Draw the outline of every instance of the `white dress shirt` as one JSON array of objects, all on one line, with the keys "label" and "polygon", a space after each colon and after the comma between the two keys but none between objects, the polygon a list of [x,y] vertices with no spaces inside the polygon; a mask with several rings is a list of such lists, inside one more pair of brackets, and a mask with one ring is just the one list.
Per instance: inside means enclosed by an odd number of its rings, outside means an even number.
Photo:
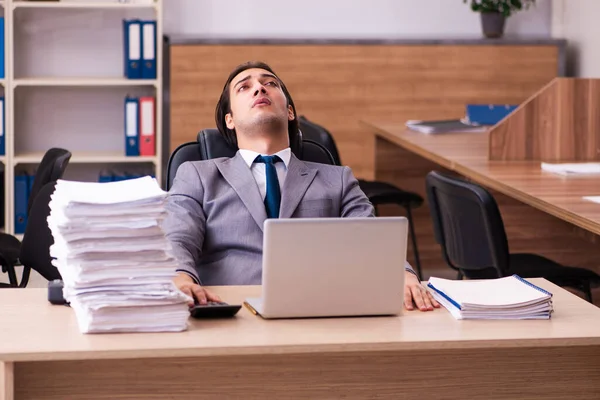
[{"label": "white dress shirt", "polygon": [[[251,150],[241,149],[238,151],[250,169],[253,175],[259,189],[259,191],[263,199],[266,197],[266,167],[264,163],[255,163],[254,161],[258,155],[266,156],[266,154],[261,154]],[[289,147],[272,155],[277,155],[283,162],[274,163],[277,173],[280,189],[283,188],[283,184],[286,178],[287,170],[291,157],[291,150]]]}]

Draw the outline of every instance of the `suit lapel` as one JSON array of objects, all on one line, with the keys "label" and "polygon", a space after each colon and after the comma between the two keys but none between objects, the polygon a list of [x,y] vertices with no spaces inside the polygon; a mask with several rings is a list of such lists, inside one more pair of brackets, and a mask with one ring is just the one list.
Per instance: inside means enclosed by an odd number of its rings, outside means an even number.
[{"label": "suit lapel", "polygon": [[292,154],[288,167],[288,170],[282,190],[282,195],[280,211],[280,218],[290,218],[300,202],[308,188],[316,176],[317,170],[310,167]]},{"label": "suit lapel", "polygon": [[263,229],[263,223],[267,217],[265,207],[260,194],[258,187],[250,170],[244,160],[238,152],[234,157],[227,159],[220,163],[216,163],[218,168],[225,179],[232,187],[244,204],[261,230]]}]

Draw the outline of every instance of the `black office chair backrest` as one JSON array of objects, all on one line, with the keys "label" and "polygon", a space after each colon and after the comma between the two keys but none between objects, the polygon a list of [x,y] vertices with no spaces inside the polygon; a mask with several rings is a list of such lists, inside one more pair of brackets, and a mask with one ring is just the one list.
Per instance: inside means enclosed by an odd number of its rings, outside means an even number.
[{"label": "black office chair backrest", "polygon": [[308,139],[303,139],[303,161],[312,162],[330,165],[337,165],[335,160],[333,156],[326,147],[315,141]]},{"label": "black office chair backrest", "polygon": [[335,162],[335,165],[342,165],[340,156],[334,139],[330,132],[324,127],[310,120],[301,114],[298,119],[300,128],[303,134],[303,139],[309,139],[318,143],[325,147],[331,154]]},{"label": "black office chair backrest", "polygon": [[238,149],[232,146],[227,142],[216,128],[211,129],[204,129],[199,132],[197,136],[197,142],[199,145],[199,149],[201,157],[200,160],[205,160],[223,157],[233,157]]},{"label": "black office chair backrest", "polygon": [[46,152],[37,168],[34,179],[28,202],[28,212],[30,211],[34,200],[41,188],[48,183],[62,178],[72,155],[70,151],[60,148],[51,148]]},{"label": "black office chair backrest", "polygon": [[502,219],[495,200],[488,191],[476,184],[432,170],[426,177],[426,188],[434,229],[435,238],[442,248],[443,255],[450,266],[460,271],[467,277],[488,278],[505,276],[508,266],[509,249]]},{"label": "black office chair backrest", "polygon": [[178,167],[187,161],[197,161],[205,159],[201,156],[200,145],[198,142],[188,142],[178,146],[170,156],[167,165],[167,175],[166,182],[167,186],[166,189],[168,191],[172,186]]},{"label": "black office chair backrest", "polygon": [[49,250],[50,246],[54,243],[51,231],[48,225],[47,219],[50,213],[49,203],[55,188],[56,181],[52,181],[47,183],[39,190],[30,210],[20,249],[19,260],[25,268],[24,273],[29,268],[33,269],[48,280],[61,279],[61,276],[56,267],[51,264],[51,258]]},{"label": "black office chair backrest", "polygon": [[[175,178],[177,170],[181,164],[187,161],[197,161],[223,157],[232,157],[236,154],[237,150],[229,145],[217,129],[204,129],[198,133],[197,142],[191,142],[185,143],[177,147],[170,157],[167,166],[167,186],[166,191],[170,189]],[[333,157],[326,148],[318,143],[311,140],[303,140],[302,131],[297,137],[302,141],[295,144],[292,150],[297,158],[306,161],[335,165],[335,161]]]},{"label": "black office chair backrest", "polygon": [[[233,157],[239,148],[233,147],[227,142],[216,128],[208,128],[200,131],[197,136],[197,141],[200,145],[200,148],[202,159],[210,159],[222,157]],[[294,142],[290,144],[291,150],[298,159],[303,159],[303,133],[301,130],[296,137]]]}]

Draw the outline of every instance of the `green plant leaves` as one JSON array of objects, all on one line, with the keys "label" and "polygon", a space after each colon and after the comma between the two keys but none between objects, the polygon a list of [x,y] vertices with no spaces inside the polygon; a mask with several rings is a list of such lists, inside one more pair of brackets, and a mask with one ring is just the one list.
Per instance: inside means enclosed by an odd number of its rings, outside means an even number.
[{"label": "green plant leaves", "polygon": [[481,13],[489,12],[500,13],[508,17],[514,12],[524,9],[528,9],[531,5],[535,4],[535,0],[463,0],[464,3],[469,2],[471,10],[475,12],[483,12]]}]

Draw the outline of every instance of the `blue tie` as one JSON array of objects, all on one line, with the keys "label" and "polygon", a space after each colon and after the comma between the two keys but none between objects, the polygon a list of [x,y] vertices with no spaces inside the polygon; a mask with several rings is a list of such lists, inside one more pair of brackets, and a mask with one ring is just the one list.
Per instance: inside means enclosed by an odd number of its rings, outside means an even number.
[{"label": "blue tie", "polygon": [[278,218],[279,214],[281,197],[280,189],[275,163],[282,161],[278,156],[264,156],[258,155],[254,161],[254,162],[265,163],[266,181],[266,196],[264,201],[267,215],[268,218]]}]

